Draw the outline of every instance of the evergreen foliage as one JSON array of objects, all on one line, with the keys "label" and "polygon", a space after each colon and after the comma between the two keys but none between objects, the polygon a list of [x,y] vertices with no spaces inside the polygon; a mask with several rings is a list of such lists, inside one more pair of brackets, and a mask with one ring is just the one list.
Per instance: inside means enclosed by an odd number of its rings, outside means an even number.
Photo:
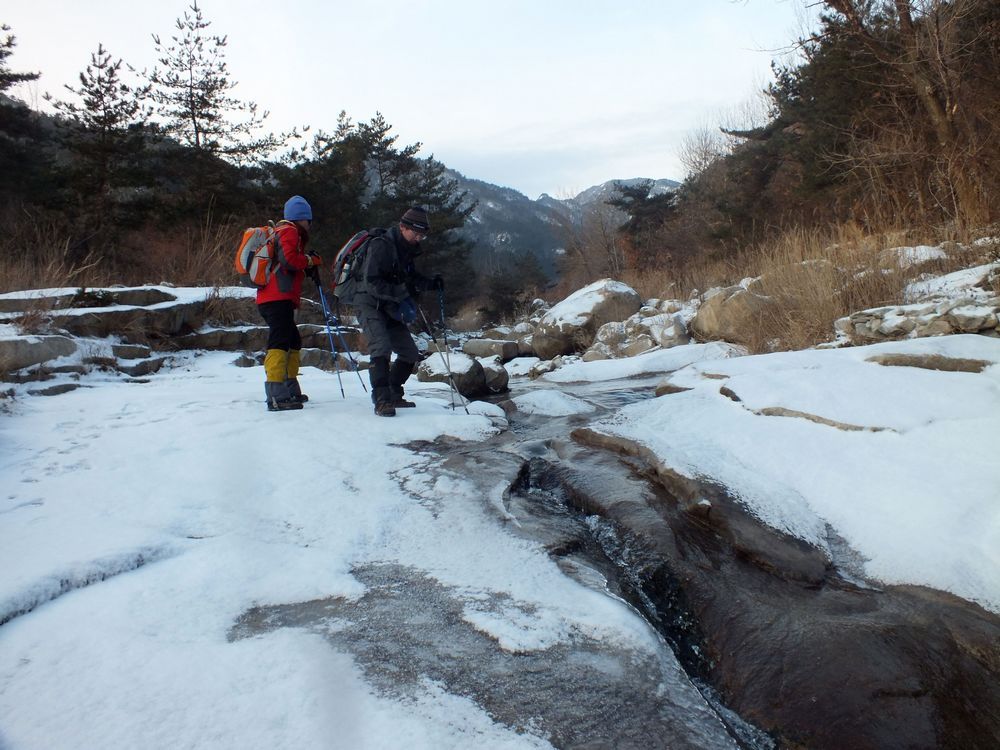
[{"label": "evergreen foliage", "polygon": [[16,45],[16,37],[10,33],[11,27],[5,24],[0,24],[0,32],[4,35],[0,41],[0,93],[5,93],[12,85],[38,79],[41,74],[36,72],[28,73],[11,71],[8,60],[11,56]]},{"label": "evergreen foliage", "polygon": [[242,101],[230,95],[237,83],[231,80],[225,58],[226,37],[206,33],[211,23],[204,18],[195,1],[176,23],[178,34],[171,37],[172,44],[165,44],[157,34],[153,36],[159,64],[149,76],[152,98],[157,106],[157,112],[164,120],[164,131],[199,153],[225,158],[237,164],[255,161],[279,147],[283,142],[272,134],[257,135],[268,113],[258,114],[257,104]]},{"label": "evergreen foliage", "polygon": [[626,192],[615,203],[632,217],[622,231],[633,270],[647,270],[695,256],[728,257],[794,226],[809,228],[831,223],[851,223],[871,231],[935,225],[984,226],[1000,219],[995,193],[1000,181],[1000,5],[994,0],[825,0],[817,32],[800,41],[801,64],[774,66],[775,81],[767,91],[771,104],[770,121],[761,128],[725,132],[737,142],[730,152],[707,159],[684,181],[673,202],[658,203]]},{"label": "evergreen foliage", "polygon": [[54,107],[65,115],[63,145],[73,157],[65,171],[74,201],[79,205],[79,217],[87,226],[89,234],[103,233],[105,247],[112,245],[118,227],[133,226],[141,217],[143,187],[149,176],[143,167],[143,156],[149,136],[147,125],[150,112],[143,102],[149,95],[149,86],[131,87],[121,80],[122,59],[114,60],[109,52],[100,44],[85,71],[80,74],[78,88],[65,86],[79,101],[54,101]]}]

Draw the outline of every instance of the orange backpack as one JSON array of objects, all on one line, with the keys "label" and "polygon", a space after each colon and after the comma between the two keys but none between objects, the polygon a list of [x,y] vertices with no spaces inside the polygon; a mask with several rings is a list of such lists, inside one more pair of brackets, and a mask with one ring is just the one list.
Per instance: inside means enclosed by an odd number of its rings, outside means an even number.
[{"label": "orange backpack", "polygon": [[265,226],[247,228],[244,232],[235,256],[235,267],[243,285],[255,288],[263,288],[271,279],[278,257],[276,244],[277,240],[276,228],[272,221]]}]

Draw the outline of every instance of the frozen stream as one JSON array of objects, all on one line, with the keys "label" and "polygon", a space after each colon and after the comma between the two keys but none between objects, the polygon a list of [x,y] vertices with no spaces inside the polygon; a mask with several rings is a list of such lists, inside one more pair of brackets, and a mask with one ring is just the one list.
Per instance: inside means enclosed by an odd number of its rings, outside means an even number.
[{"label": "frozen stream", "polygon": [[[682,667],[666,639],[658,632],[651,641],[660,647],[644,652],[574,634],[569,641],[538,649],[511,648],[473,626],[468,613],[517,624],[533,614],[505,595],[481,596],[443,585],[421,571],[389,563],[355,568],[351,573],[365,586],[366,594],[358,600],[329,599],[255,608],[245,613],[229,634],[235,640],[285,627],[302,628],[324,635],[338,650],[349,652],[372,684],[387,695],[403,700],[429,684],[476,702],[493,718],[530,738],[561,748],[701,748],[770,747],[771,741],[714,701],[710,690],[696,685]],[[483,492],[450,502],[481,503],[499,481],[510,487],[501,507],[492,508],[496,524],[544,546],[566,574],[588,587],[625,602],[641,603],[642,593],[608,554],[613,530],[602,522],[570,508],[558,485],[540,486],[531,480],[532,469],[556,462],[571,430],[583,423],[578,416],[553,417],[513,415],[511,430],[485,444],[442,442],[411,447],[439,457],[434,462],[436,472],[461,476]],[[573,392],[596,407],[588,419],[652,392],[649,388],[623,390],[588,386]],[[623,495],[642,492],[642,482],[628,477],[628,468],[620,465],[602,478]],[[635,619],[646,621],[638,609],[632,608]],[[619,463],[600,456],[606,466]]]}]

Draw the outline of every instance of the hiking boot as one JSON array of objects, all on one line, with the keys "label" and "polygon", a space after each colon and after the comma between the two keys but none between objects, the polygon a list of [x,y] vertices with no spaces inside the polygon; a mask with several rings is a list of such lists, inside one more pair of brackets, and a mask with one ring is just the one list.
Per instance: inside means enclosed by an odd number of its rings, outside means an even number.
[{"label": "hiking boot", "polygon": [[412,408],[417,405],[413,402],[408,400],[402,397],[398,397],[393,400],[392,405],[396,408]]},{"label": "hiking boot", "polygon": [[299,400],[289,399],[280,400],[271,398],[267,404],[268,411],[281,411],[302,409],[303,405]]},{"label": "hiking boot", "polygon": [[308,395],[302,393],[300,385],[297,379],[290,379],[285,381],[285,384],[288,389],[290,396],[290,398],[303,404],[309,401]]},{"label": "hiking boot", "polygon": [[265,382],[266,403],[268,411],[281,411],[303,409],[302,403],[293,396],[286,383],[276,382]]},{"label": "hiking boot", "polygon": [[396,415],[396,410],[394,405],[387,401],[380,401],[375,404],[374,410],[376,415],[386,417],[391,417]]}]

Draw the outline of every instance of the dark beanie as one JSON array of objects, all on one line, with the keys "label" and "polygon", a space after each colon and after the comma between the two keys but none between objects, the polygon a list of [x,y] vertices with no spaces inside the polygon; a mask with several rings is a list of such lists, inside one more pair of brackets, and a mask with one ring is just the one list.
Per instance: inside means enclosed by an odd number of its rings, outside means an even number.
[{"label": "dark beanie", "polygon": [[401,219],[401,223],[421,232],[426,233],[430,231],[430,226],[427,213],[423,208],[417,207],[409,207]]}]

